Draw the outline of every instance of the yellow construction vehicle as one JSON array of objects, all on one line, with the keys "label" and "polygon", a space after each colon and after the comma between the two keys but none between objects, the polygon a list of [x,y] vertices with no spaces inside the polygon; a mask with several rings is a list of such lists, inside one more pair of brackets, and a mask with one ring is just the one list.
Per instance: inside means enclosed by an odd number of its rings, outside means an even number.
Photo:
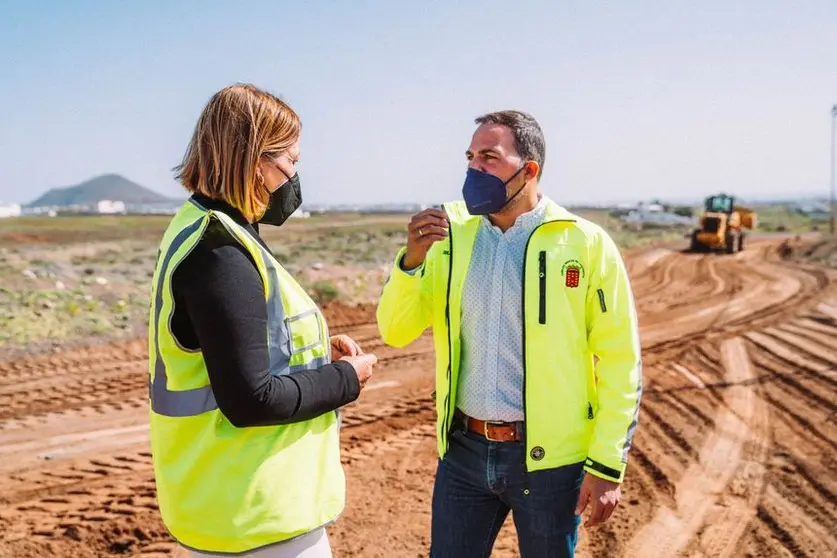
[{"label": "yellow construction vehicle", "polygon": [[755,229],[757,222],[757,215],[754,210],[736,205],[735,197],[724,194],[718,194],[706,198],[703,212],[699,220],[699,226],[692,232],[690,250],[696,252],[722,249],[727,253],[731,254],[744,249],[745,229],[751,230]]}]

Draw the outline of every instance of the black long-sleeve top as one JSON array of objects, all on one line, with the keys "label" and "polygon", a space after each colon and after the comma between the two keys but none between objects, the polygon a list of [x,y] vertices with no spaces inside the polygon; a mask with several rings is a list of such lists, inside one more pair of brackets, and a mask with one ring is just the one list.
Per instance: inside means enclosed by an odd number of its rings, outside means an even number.
[{"label": "black long-sleeve top", "polygon": [[[307,420],[354,401],[359,396],[360,388],[356,372],[348,362],[336,361],[318,369],[277,376],[270,374],[267,338],[267,309],[265,304],[263,283],[251,255],[226,230],[221,223],[213,221],[197,245],[176,268],[172,278],[174,309],[171,325],[175,339],[186,349],[201,350],[207,369],[212,391],[221,412],[237,427],[277,425]],[[258,233],[258,225],[250,225],[239,211],[224,202],[196,194],[192,198],[205,207],[223,212],[245,228],[262,246],[270,250]]]}]

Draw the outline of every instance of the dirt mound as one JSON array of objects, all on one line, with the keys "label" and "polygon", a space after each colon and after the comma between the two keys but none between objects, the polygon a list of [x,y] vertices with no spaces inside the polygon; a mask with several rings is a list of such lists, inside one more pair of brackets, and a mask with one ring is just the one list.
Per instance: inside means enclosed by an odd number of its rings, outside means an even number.
[{"label": "dirt mound", "polygon": [[827,238],[814,241],[803,242],[797,241],[796,252],[799,257],[815,263],[833,268],[837,268],[837,239],[831,238]]}]

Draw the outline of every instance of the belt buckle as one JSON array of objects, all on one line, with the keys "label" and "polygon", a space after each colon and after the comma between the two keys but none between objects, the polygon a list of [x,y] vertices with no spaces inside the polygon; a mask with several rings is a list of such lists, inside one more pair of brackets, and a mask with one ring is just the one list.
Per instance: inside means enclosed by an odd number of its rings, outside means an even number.
[{"label": "belt buckle", "polygon": [[491,438],[488,433],[488,425],[501,425],[506,424],[502,421],[493,421],[485,420],[484,422],[483,435],[487,440],[497,442],[502,442],[506,440]]}]

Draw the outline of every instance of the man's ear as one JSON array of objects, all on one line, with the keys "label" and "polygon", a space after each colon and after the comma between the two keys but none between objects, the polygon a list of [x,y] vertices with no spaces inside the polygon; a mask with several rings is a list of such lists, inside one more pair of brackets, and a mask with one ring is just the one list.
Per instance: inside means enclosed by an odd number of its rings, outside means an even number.
[{"label": "man's ear", "polygon": [[531,160],[526,163],[525,171],[527,180],[537,178],[540,168],[539,164],[535,161]]}]

